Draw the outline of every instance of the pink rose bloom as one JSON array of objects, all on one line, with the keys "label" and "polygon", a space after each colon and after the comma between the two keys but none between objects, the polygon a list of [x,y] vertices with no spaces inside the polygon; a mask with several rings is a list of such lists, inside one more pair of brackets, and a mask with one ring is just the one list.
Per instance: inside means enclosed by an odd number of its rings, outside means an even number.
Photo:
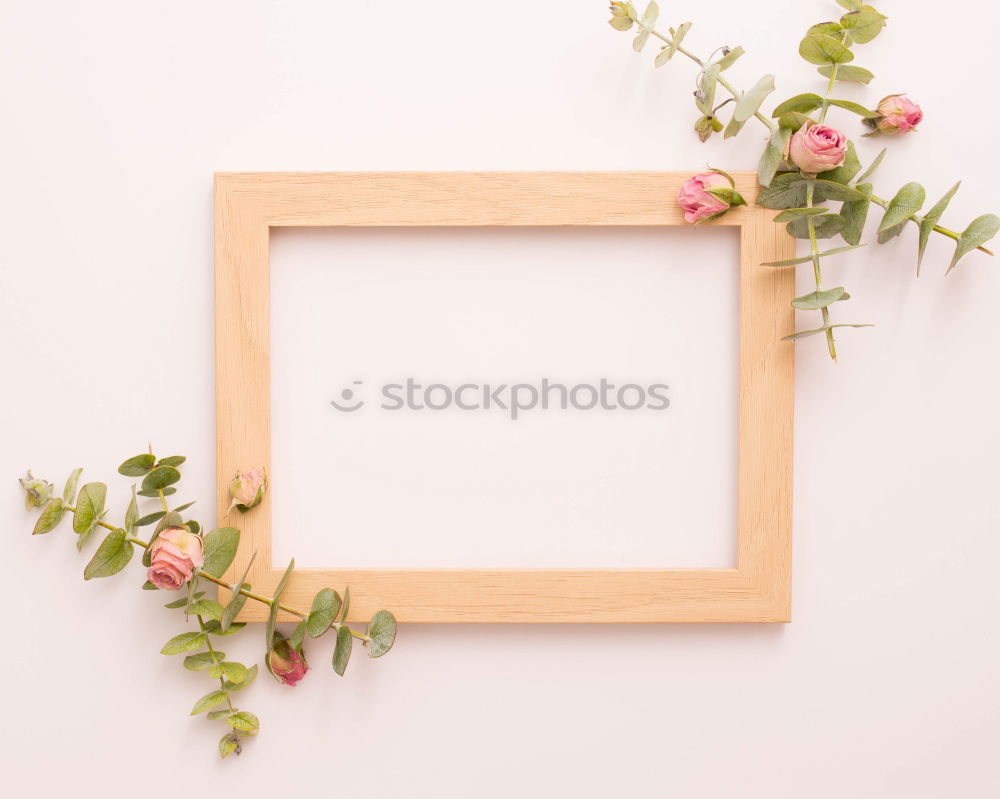
[{"label": "pink rose bloom", "polygon": [[181,527],[164,528],[154,541],[150,550],[151,564],[147,573],[148,580],[161,590],[177,590],[190,580],[194,570],[205,563],[201,538]]},{"label": "pink rose bloom", "polygon": [[678,194],[678,201],[685,214],[685,221],[689,223],[696,223],[707,219],[723,212],[729,208],[728,204],[706,191],[711,188],[730,188],[730,184],[727,178],[720,174],[713,172],[709,172],[696,175],[688,179],[682,186]]},{"label": "pink rose bloom", "polygon": [[921,108],[903,94],[886,96],[879,104],[877,110],[876,127],[882,133],[892,135],[904,133],[914,130],[922,120],[923,114]]},{"label": "pink rose bloom", "polygon": [[273,647],[268,655],[268,666],[273,675],[283,684],[294,686],[302,679],[309,669],[308,664],[304,656],[304,652],[291,646],[287,639],[276,637]]},{"label": "pink rose bloom", "polygon": [[844,163],[847,140],[844,134],[837,130],[821,124],[808,122],[791,136],[786,146],[785,160],[791,162],[804,173],[813,175],[839,167]]}]

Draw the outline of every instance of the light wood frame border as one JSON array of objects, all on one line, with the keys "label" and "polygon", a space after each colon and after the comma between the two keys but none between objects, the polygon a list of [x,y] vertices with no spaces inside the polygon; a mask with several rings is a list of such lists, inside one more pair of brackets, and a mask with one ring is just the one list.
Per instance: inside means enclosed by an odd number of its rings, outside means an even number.
[{"label": "light wood frame border", "polygon": [[[790,620],[793,346],[779,339],[793,330],[794,269],[759,268],[760,263],[794,256],[794,240],[772,221],[774,213],[752,204],[758,191],[753,173],[735,173],[737,188],[750,203],[711,223],[740,228],[738,544],[736,568],[701,569],[501,570],[394,570],[320,569],[297,571],[283,593],[283,603],[307,610],[318,588],[351,586],[351,621],[366,621],[377,608],[390,609],[400,622],[786,622]],[[235,521],[224,514],[229,502],[227,484],[237,470],[262,465],[276,481],[285,477],[270,471],[269,228],[285,226],[649,226],[684,224],[675,196],[689,172],[398,173],[220,173],[215,176],[215,272],[217,445],[217,503],[220,525],[235,523],[242,529],[242,545],[226,579],[235,581],[257,551],[249,579],[256,591],[271,595],[282,571],[271,563],[271,505],[267,496],[259,507]],[[240,619],[264,621],[266,606],[247,603]]]}]

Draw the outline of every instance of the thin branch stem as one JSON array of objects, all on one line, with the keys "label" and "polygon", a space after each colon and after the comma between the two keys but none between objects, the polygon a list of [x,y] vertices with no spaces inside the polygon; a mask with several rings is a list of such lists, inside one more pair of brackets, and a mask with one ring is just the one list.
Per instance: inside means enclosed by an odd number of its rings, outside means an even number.
[{"label": "thin branch stem", "polygon": [[[206,646],[212,658],[213,665],[217,665],[216,653],[211,642],[211,636],[207,634],[205,623],[201,615],[195,615],[202,633],[205,633]],[[227,704],[229,708],[230,712],[235,712],[235,708],[233,707],[229,693],[225,688],[225,682],[224,677],[220,675],[219,679],[220,687],[225,694]]]},{"label": "thin branch stem", "polygon": [[[817,293],[821,290],[821,284],[822,278],[819,253],[814,221],[812,216],[806,216]],[[830,318],[828,306],[824,306],[821,310],[830,355],[833,360],[837,360],[835,341],[833,331],[830,327]],[[806,187],[806,207],[813,207],[815,181],[809,180]]]}]

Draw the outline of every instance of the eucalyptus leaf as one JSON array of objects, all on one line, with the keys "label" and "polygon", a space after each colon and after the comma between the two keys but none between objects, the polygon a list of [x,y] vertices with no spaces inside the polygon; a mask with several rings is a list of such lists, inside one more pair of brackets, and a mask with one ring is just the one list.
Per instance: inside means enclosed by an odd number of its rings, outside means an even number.
[{"label": "eucalyptus leaf", "polygon": [[832,200],[852,202],[864,199],[864,195],[855,189],[823,178],[814,180],[814,195],[815,199]]},{"label": "eucalyptus leaf", "polygon": [[133,544],[127,540],[125,529],[115,529],[110,532],[101,543],[90,562],[86,566],[84,572],[84,579],[87,580],[114,575],[124,569],[134,554]]},{"label": "eucalyptus leaf", "polygon": [[259,720],[253,713],[242,711],[231,715],[227,719],[228,724],[234,729],[249,735],[256,734],[259,730]]},{"label": "eucalyptus leaf", "polygon": [[240,663],[232,661],[225,661],[211,668],[211,676],[217,678],[224,677],[234,684],[240,684],[245,680],[248,674],[248,668],[244,665]]},{"label": "eucalyptus leaf", "polygon": [[943,214],[951,200],[960,186],[961,180],[951,187],[945,194],[924,216],[919,225],[919,235],[917,267],[918,276],[926,247],[931,233]]},{"label": "eucalyptus leaf", "polygon": [[138,496],[149,498],[159,498],[161,493],[165,496],[169,496],[176,493],[176,489],[172,487],[168,487],[160,490],[161,491],[153,490],[138,490]]},{"label": "eucalyptus leaf", "polygon": [[75,532],[82,535],[89,532],[98,522],[104,509],[107,487],[104,483],[87,483],[80,490],[74,515],[73,528]]},{"label": "eucalyptus leaf", "polygon": [[256,664],[253,664],[248,670],[243,680],[238,683],[227,681],[223,684],[224,689],[228,691],[239,691],[251,684],[258,674],[258,668]]},{"label": "eucalyptus leaf", "polygon": [[245,622],[233,622],[226,631],[222,631],[220,622],[216,620],[210,620],[204,623],[204,632],[212,635],[221,636],[227,636],[235,633],[247,625]]},{"label": "eucalyptus leaf", "polygon": [[842,323],[838,324],[828,325],[815,329],[800,331],[786,336],[781,340],[796,340],[812,336],[821,333],[825,333],[829,330],[846,327],[855,328],[869,327],[874,326],[871,324]]},{"label": "eucalyptus leaf", "polygon": [[826,290],[818,290],[794,299],[791,303],[794,308],[801,310],[818,310],[822,308],[827,307],[835,302],[848,299],[850,297],[842,286],[837,288]]},{"label": "eucalyptus leaf", "polygon": [[766,188],[770,186],[778,170],[783,162],[783,154],[785,145],[791,133],[789,129],[779,127],[769,138],[757,168],[757,178],[759,183]]},{"label": "eucalyptus leaf", "polygon": [[633,48],[635,52],[641,52],[645,46],[651,34],[651,28],[642,28],[633,40]]},{"label": "eucalyptus leaf", "polygon": [[839,214],[829,213],[824,215],[815,217],[805,217],[793,220],[786,225],[786,229],[791,236],[800,239],[810,239],[809,227],[813,227],[813,233],[817,239],[828,239],[838,235],[844,226],[845,221]]},{"label": "eucalyptus leaf", "polygon": [[181,478],[180,472],[175,468],[171,466],[158,466],[146,475],[142,483],[142,490],[147,491],[158,491],[178,482]]},{"label": "eucalyptus leaf", "polygon": [[369,653],[371,658],[381,657],[392,648],[396,634],[396,621],[393,615],[385,610],[380,610],[373,615],[368,627],[368,634],[371,640],[369,647]]},{"label": "eucalyptus leaf", "polygon": [[306,634],[306,627],[304,619],[296,625],[288,639],[290,646],[296,649],[301,648]]},{"label": "eucalyptus leaf", "polygon": [[772,209],[781,210],[805,206],[807,181],[797,173],[785,173],[778,176],[771,181],[770,186],[762,190],[757,196],[757,204]]},{"label": "eucalyptus leaf", "polygon": [[168,456],[170,457],[163,458],[158,461],[158,466],[166,466],[177,467],[183,464],[186,460],[186,456]]},{"label": "eucalyptus leaf", "polygon": [[137,527],[138,518],[138,509],[135,486],[133,485],[131,491],[131,498],[125,514],[125,528],[126,532],[129,536],[134,535]]},{"label": "eucalyptus leaf", "polygon": [[788,130],[793,133],[799,130],[803,125],[813,122],[812,118],[808,114],[792,111],[783,113],[778,119],[779,128]]},{"label": "eucalyptus leaf", "polygon": [[718,60],[717,64],[719,67],[720,71],[724,71],[732,66],[745,52],[744,48],[741,46],[737,46],[731,50]]},{"label": "eucalyptus leaf", "polygon": [[799,53],[802,58],[811,63],[819,65],[828,64],[838,64],[850,62],[854,56],[848,47],[838,40],[827,34],[815,33],[806,36],[801,42],[799,48]]},{"label": "eucalyptus leaf", "polygon": [[663,65],[659,58],[665,53],[665,60],[669,62],[678,52],[684,38],[692,26],[692,22],[683,22],[676,30],[671,29],[671,39],[669,43],[657,57],[657,66]]},{"label": "eucalyptus leaf", "polygon": [[338,614],[342,604],[339,594],[331,588],[323,588],[315,596],[312,603],[311,609],[306,621],[306,629],[310,637],[317,638],[324,634],[329,628]]},{"label": "eucalyptus leaf", "polygon": [[828,105],[838,107],[856,114],[865,118],[870,118],[876,116],[876,112],[869,109],[855,102],[846,100],[829,98],[825,101]]},{"label": "eucalyptus leaf", "polygon": [[[244,594],[234,591],[231,596],[230,600],[227,604],[220,620],[220,631],[224,633],[228,630],[234,619],[245,603],[248,598]],[[255,551],[251,556],[240,579],[234,584],[248,591],[251,586],[245,581],[248,575],[255,558],[256,554]]]},{"label": "eucalyptus leaf", "polygon": [[850,11],[856,11],[863,7],[863,0],[835,0],[842,7]]},{"label": "eucalyptus leaf", "polygon": [[234,711],[227,708],[222,710],[209,711],[206,717],[210,720],[220,720],[228,718]]},{"label": "eucalyptus leaf", "polygon": [[[842,64],[837,67],[835,80],[861,83],[867,85],[875,77],[873,73],[865,68],[848,64]],[[822,66],[818,67],[818,73],[829,79],[833,75],[834,65],[827,64]]]},{"label": "eucalyptus leaf", "polygon": [[[861,169],[861,163],[859,159],[853,142],[848,142],[846,150],[844,163],[839,167],[822,173],[823,181],[836,183],[844,185],[849,184],[854,177]],[[826,186],[818,187],[814,198],[818,201],[828,198]]]},{"label": "eucalyptus leaf", "polygon": [[206,651],[185,657],[183,664],[186,669],[194,671],[200,671],[207,670],[222,662],[225,657],[225,653],[220,651],[208,652]]},{"label": "eucalyptus leaf", "polygon": [[791,208],[783,211],[775,216],[773,221],[778,222],[785,222],[803,217],[821,215],[829,212],[828,208],[821,206],[813,206],[809,207]]},{"label": "eucalyptus leaf", "polygon": [[64,514],[64,504],[62,499],[58,498],[53,498],[46,504],[37,520],[32,533],[34,535],[47,533],[54,529],[62,519]]},{"label": "eucalyptus leaf", "polygon": [[783,114],[789,112],[794,112],[807,113],[822,106],[823,102],[823,98],[817,94],[811,93],[806,93],[792,97],[778,105],[772,113],[772,117],[777,118]]},{"label": "eucalyptus leaf", "polygon": [[279,604],[280,596],[286,585],[294,569],[294,559],[292,559],[278,583],[271,604],[269,614],[265,629],[266,652],[270,652],[273,647],[274,633],[274,629],[279,609]]},{"label": "eucalyptus leaf", "polygon": [[[175,609],[185,607],[187,607],[189,600],[189,596],[184,596],[183,598],[177,599],[165,604],[164,607],[170,609]],[[191,599],[197,600],[204,596],[204,592],[198,592],[192,596]]]},{"label": "eucalyptus leaf", "polygon": [[843,202],[840,213],[845,222],[841,235],[848,244],[858,245],[860,241],[871,204],[870,198],[873,188],[871,183],[863,183],[856,187],[859,192],[864,195],[866,199],[853,202]]},{"label": "eucalyptus leaf", "polygon": [[220,620],[224,611],[223,607],[218,601],[210,599],[201,599],[191,604],[188,608],[188,614],[193,615],[200,616],[216,620]]},{"label": "eucalyptus leaf", "polygon": [[741,123],[747,121],[757,112],[765,99],[775,88],[774,75],[765,75],[749,90],[738,98],[732,118]]},{"label": "eucalyptus leaf", "polygon": [[840,21],[842,26],[849,31],[851,38],[858,43],[867,43],[876,37],[885,26],[886,17],[870,6],[862,5],[859,9],[850,12],[842,17]]},{"label": "eucalyptus leaf", "polygon": [[202,632],[192,631],[179,634],[170,639],[161,650],[161,654],[168,655],[182,654],[194,651],[204,646],[207,640],[207,636]]},{"label": "eucalyptus leaf", "polygon": [[199,571],[212,576],[220,578],[230,565],[235,557],[239,546],[240,532],[236,528],[228,527],[214,529],[203,537],[204,551],[204,563]]},{"label": "eucalyptus leaf", "polygon": [[948,268],[946,274],[950,272],[964,255],[980,246],[994,237],[1000,229],[1000,218],[993,214],[985,214],[972,221],[959,238],[954,255]]},{"label": "eucalyptus leaf", "polygon": [[121,464],[118,468],[119,474],[130,477],[141,477],[146,475],[153,467],[156,461],[155,455],[149,454],[141,454],[128,459]]},{"label": "eucalyptus leaf", "polygon": [[347,622],[350,606],[350,590],[349,586],[346,586],[342,604],[341,615],[341,622]]},{"label": "eucalyptus leaf", "polygon": [[826,34],[838,37],[843,33],[843,27],[839,22],[831,21],[816,23],[807,30],[807,34]]},{"label": "eucalyptus leaf", "polygon": [[63,500],[64,504],[72,504],[76,496],[76,491],[79,478],[83,469],[78,467],[72,471],[65,485],[63,493]]},{"label": "eucalyptus leaf", "polygon": [[241,750],[238,736],[230,732],[221,738],[218,746],[219,750],[220,756],[223,759],[234,753],[238,755]]},{"label": "eucalyptus leaf", "polygon": [[699,85],[702,96],[696,103],[701,111],[707,116],[714,115],[714,102],[720,68],[718,64],[714,64],[706,68],[702,74],[700,80]]},{"label": "eucalyptus leaf", "polygon": [[349,628],[345,626],[341,626],[338,630],[332,661],[333,669],[338,675],[343,676],[346,670],[351,654],[353,641],[353,637]]},{"label": "eucalyptus leaf", "polygon": [[167,512],[160,510],[162,511],[157,511],[142,517],[135,521],[135,527],[143,527],[158,521],[167,515]]},{"label": "eucalyptus leaf", "polygon": [[887,151],[884,147],[868,167],[861,175],[857,177],[856,183],[862,183],[872,176],[879,166],[884,158]]},{"label": "eucalyptus leaf", "polygon": [[228,694],[222,690],[216,690],[198,699],[189,715],[197,715],[210,709],[218,705],[227,699]]},{"label": "eucalyptus leaf", "polygon": [[[761,263],[761,266],[778,267],[786,267],[811,262],[814,257],[810,254],[799,256],[793,258],[770,262]],[[852,246],[842,246],[818,253],[818,257],[822,258],[857,249],[867,245],[854,245]]]},{"label": "eucalyptus leaf", "polygon": [[911,182],[904,185],[891,200],[878,229],[879,236],[903,224],[913,217],[921,208],[925,199],[925,190],[919,183]]}]

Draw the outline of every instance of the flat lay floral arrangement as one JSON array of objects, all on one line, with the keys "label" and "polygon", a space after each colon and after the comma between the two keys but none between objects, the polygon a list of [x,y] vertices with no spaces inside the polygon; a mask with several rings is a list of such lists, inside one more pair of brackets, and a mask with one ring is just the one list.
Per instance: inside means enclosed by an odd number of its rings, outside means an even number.
[{"label": "flat lay floral arrangement", "polygon": [[[764,265],[781,269],[811,263],[816,290],[791,301],[794,309],[819,312],[821,320],[817,327],[792,333],[789,340],[823,335],[831,358],[836,359],[836,329],[871,326],[862,322],[833,322],[831,308],[851,297],[843,287],[823,288],[822,266],[825,259],[863,247],[863,229],[872,204],[883,209],[874,242],[882,245],[912,225],[916,231],[916,271],[918,275],[926,246],[932,232],[955,240],[955,251],[946,271],[951,272],[964,256],[976,249],[992,255],[983,245],[1000,230],[1000,217],[987,213],[971,221],[961,233],[938,224],[959,186],[958,182],[923,214],[926,191],[918,182],[906,183],[889,200],[875,193],[871,178],[887,153],[884,148],[864,169],[845,124],[860,129],[863,136],[896,137],[914,132],[923,120],[923,110],[905,94],[888,94],[872,109],[835,96],[839,82],[870,84],[875,75],[854,63],[855,46],[870,43],[885,28],[887,16],[859,0],[835,0],[841,9],[837,19],[820,22],[806,30],[798,46],[799,55],[817,70],[826,89],[821,93],[798,94],[781,102],[767,116],[761,107],[775,88],[775,77],[767,74],[746,91],[738,90],[725,76],[745,51],[742,47],[722,47],[703,60],[682,45],[693,23],[686,21],[674,27],[658,27],[661,9],[651,1],[640,15],[630,2],[612,2],[610,25],[618,31],[634,31],[633,49],[641,53],[652,38],[661,45],[653,63],[658,69],[679,54],[697,64],[694,97],[698,115],[693,129],[703,142],[720,132],[726,140],[738,135],[747,123],[764,126],[767,139],[756,171],[761,190],[756,203],[780,211],[774,221],[785,224],[790,236],[810,241],[810,254]],[[677,196],[687,222],[695,224],[721,216],[732,207],[745,203],[727,172],[714,169],[688,179]],[[840,237],[845,245],[820,250],[818,241]],[[848,119],[827,123],[831,108]],[[839,209],[831,209],[829,202],[841,203]]]},{"label": "flat lay floral arrangement", "polygon": [[[93,481],[77,488],[82,469],[73,470],[60,496],[52,483],[29,474],[20,480],[27,509],[41,511],[32,534],[51,533],[69,512],[78,550],[83,551],[100,527],[107,532],[84,569],[84,580],[113,576],[126,569],[138,549],[147,574],[142,590],[171,592],[172,598],[164,607],[181,612],[190,629],[174,636],[160,649],[163,655],[182,656],[185,669],[206,672],[213,688],[195,702],[189,713],[224,723],[226,729],[217,746],[221,757],[240,753],[244,738],[258,734],[261,725],[256,715],[237,706],[245,690],[257,677],[258,667],[227,659],[220,639],[240,631],[247,624],[233,620],[248,599],[268,605],[271,611],[264,627],[263,666],[282,685],[295,687],[310,669],[304,646],[306,637],[317,638],[329,632],[336,636],[331,668],[342,677],[348,665],[354,640],[359,640],[373,659],[390,651],[397,631],[394,615],[383,609],[375,613],[363,633],[346,624],[351,592],[324,588],[317,593],[308,612],[280,603],[281,594],[293,572],[294,560],[289,564],[272,597],[253,592],[245,574],[233,583],[221,579],[235,558],[240,543],[240,531],[232,526],[205,531],[196,520],[183,517],[193,501],[170,508],[167,497],[176,493],[184,456],[156,457],[151,451],[125,460],[118,468],[120,475],[141,480],[138,490],[132,485],[132,496],[119,525],[106,521],[107,484]],[[229,487],[232,503],[228,512],[248,513],[260,503],[267,487],[264,474],[256,468],[235,476]],[[212,583],[234,592],[225,606],[205,595],[202,583]],[[279,609],[300,619],[287,637],[276,626]],[[156,511],[140,512],[140,500],[156,500]],[[141,528],[151,528],[152,533],[140,535]]]}]

